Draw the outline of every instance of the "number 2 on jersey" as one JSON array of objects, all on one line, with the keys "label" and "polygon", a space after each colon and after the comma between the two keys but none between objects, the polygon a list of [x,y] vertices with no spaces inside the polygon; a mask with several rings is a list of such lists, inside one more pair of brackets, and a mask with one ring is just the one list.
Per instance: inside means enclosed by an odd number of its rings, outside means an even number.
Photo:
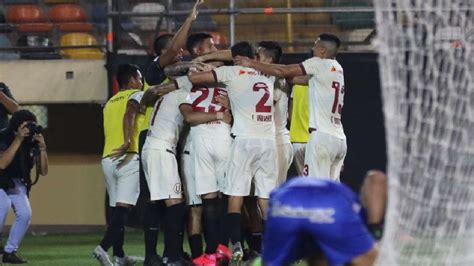
[{"label": "number 2 on jersey", "polygon": [[256,105],[256,112],[269,113],[272,111],[272,106],[265,105],[268,100],[270,97],[270,93],[266,84],[262,82],[257,82],[259,83],[255,83],[253,87],[253,91],[257,91],[264,90],[265,92],[260,99]]},{"label": "number 2 on jersey", "polygon": [[344,86],[340,87],[340,83],[336,81],[333,81],[332,83],[332,87],[335,91],[335,95],[333,104],[332,109],[332,113],[336,113],[336,111],[340,114],[342,114],[343,103],[339,103],[339,100],[340,94],[344,94]]}]

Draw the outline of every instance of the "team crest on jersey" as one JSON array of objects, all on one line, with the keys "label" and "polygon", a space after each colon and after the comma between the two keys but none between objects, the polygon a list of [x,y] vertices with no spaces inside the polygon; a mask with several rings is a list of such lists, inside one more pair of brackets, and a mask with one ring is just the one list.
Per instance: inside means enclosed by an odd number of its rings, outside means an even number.
[{"label": "team crest on jersey", "polygon": [[239,75],[245,75],[247,72],[245,70],[241,69],[239,72]]},{"label": "team crest on jersey", "polygon": [[182,188],[181,183],[177,183],[174,185],[174,189],[173,189],[176,194],[180,194],[182,192]]},{"label": "team crest on jersey", "polygon": [[335,67],[333,66],[332,66],[330,71],[332,72],[336,72],[337,71]]}]

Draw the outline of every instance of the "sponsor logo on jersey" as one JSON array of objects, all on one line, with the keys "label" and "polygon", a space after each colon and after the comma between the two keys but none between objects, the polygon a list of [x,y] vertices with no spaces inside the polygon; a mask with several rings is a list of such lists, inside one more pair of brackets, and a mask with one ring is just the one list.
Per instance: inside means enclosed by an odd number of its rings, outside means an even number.
[{"label": "sponsor logo on jersey", "polygon": [[335,213],[335,208],[308,208],[285,205],[279,202],[275,202],[272,207],[271,211],[271,215],[274,217],[295,218],[300,219],[307,219],[313,223],[330,224],[336,222],[334,217]]}]

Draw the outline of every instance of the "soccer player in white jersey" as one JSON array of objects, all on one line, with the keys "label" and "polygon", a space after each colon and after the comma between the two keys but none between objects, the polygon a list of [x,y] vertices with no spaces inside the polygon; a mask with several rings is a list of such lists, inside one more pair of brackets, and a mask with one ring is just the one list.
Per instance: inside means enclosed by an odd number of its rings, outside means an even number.
[{"label": "soccer player in white jersey", "polygon": [[165,250],[163,257],[167,258],[169,263],[179,265],[183,264],[182,258],[183,232],[185,217],[185,205],[183,201],[181,180],[178,171],[178,166],[175,154],[180,131],[183,125],[183,118],[179,110],[179,104],[182,103],[187,95],[185,91],[174,91],[165,95],[159,99],[155,85],[145,92],[140,105],[149,105],[155,102],[153,111],[150,122],[149,131],[142,152],[142,162],[148,185],[150,192],[150,201],[157,201],[164,200],[166,207],[163,226],[164,226]]},{"label": "soccer player in white jersey", "polygon": [[[192,174],[187,175],[186,190],[190,192],[194,191],[195,195],[188,195],[194,204],[191,208],[191,216],[202,213],[203,218],[206,222],[202,225],[206,241],[206,249],[204,254],[202,250],[191,250],[193,263],[199,265],[216,263],[215,253],[218,245],[219,231],[218,193],[222,188],[225,167],[229,156],[232,139],[230,133],[230,124],[232,117],[228,111],[215,100],[217,96],[227,94],[224,84],[213,84],[209,86],[198,85],[194,86],[188,82],[188,88],[182,88],[190,92],[187,103],[179,105],[186,122],[191,126],[190,132],[191,150],[190,158],[194,162],[186,166],[193,168]],[[217,50],[209,33],[196,33],[190,35],[187,40],[187,48],[193,58],[213,52]],[[195,236],[191,235],[190,243],[199,241],[200,235]],[[201,219],[191,218],[194,222]],[[197,224],[200,229],[202,224]],[[196,199],[196,195],[201,196]]]},{"label": "soccer player in white jersey", "polygon": [[[268,204],[268,199],[270,191],[275,188],[277,183],[276,168],[276,155],[275,132],[273,113],[273,82],[270,78],[251,68],[235,66],[223,66],[210,71],[198,73],[189,76],[189,80],[184,77],[176,79],[177,88],[186,87],[190,80],[194,84],[209,84],[222,81],[226,86],[231,104],[234,121],[231,132],[235,136],[227,169],[223,193],[229,196],[228,213],[225,220],[233,247],[233,260],[241,261],[243,254],[241,243],[241,209],[244,196],[249,196],[252,180],[255,185],[255,195],[259,197],[259,203],[261,210],[265,214]],[[255,54],[253,47],[247,42],[241,42],[234,45],[231,49],[233,58],[238,55],[253,58]]]},{"label": "soccer player in white jersey", "polygon": [[[289,89],[285,79],[276,77],[274,85],[274,116],[276,136],[278,181],[278,185],[286,181],[287,177],[287,173],[293,159],[293,151],[288,128],[287,130],[288,112],[288,105],[289,101],[288,94]],[[264,63],[278,63],[282,54],[282,48],[277,42],[271,41],[261,41],[257,50],[257,60]]]},{"label": "soccer player in white jersey", "polygon": [[305,160],[305,175],[339,180],[340,173],[346,153],[347,148],[346,139],[341,120],[341,115],[343,106],[344,88],[344,79],[343,70],[341,66],[336,60],[337,51],[340,45],[340,41],[335,35],[329,34],[321,34],[315,42],[313,50],[314,57],[307,60],[299,64],[285,65],[267,64],[259,62],[243,57],[236,58],[235,62],[240,65],[253,68],[267,74],[282,77],[291,77],[307,75],[311,76],[309,83],[310,118],[309,129],[311,133],[309,141],[306,149]]}]

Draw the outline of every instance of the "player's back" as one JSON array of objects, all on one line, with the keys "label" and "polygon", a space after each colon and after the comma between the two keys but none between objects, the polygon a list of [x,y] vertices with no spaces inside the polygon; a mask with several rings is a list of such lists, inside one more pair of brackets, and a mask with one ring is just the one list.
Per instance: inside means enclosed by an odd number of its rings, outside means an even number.
[{"label": "player's back", "polygon": [[250,138],[260,138],[275,139],[275,130],[273,112],[273,91],[274,85],[272,80],[254,69],[238,66],[223,66],[214,70],[217,80],[224,83],[227,87],[229,97],[231,104],[234,121],[231,133],[237,137]]},{"label": "player's back", "polygon": [[316,129],[321,132],[327,133],[342,139],[346,139],[343,129],[341,118],[344,96],[344,78],[342,66],[335,59],[325,59],[314,57],[303,62],[302,64],[307,74],[311,75],[309,82],[309,100],[310,118],[309,127]]},{"label": "player's back", "polygon": [[[209,86],[193,86],[188,96],[187,103],[191,104],[194,112],[203,112],[208,113],[223,112],[227,109],[216,101],[216,97],[220,95],[228,95],[224,84],[213,84]],[[200,136],[210,138],[230,138],[230,125],[221,121],[215,121],[201,124],[191,127],[191,136],[194,137]]]},{"label": "player's back", "polygon": [[187,94],[186,92],[177,90],[166,94],[155,103],[152,115],[150,121],[148,136],[145,145],[149,148],[153,148],[153,143],[157,140],[165,141],[174,147],[175,147],[178,141],[179,135],[183,125],[183,118],[179,109],[179,104],[183,102]]},{"label": "player's back", "polygon": [[337,265],[349,262],[354,258],[370,250],[373,246],[373,240],[359,215],[361,207],[355,194],[349,188],[342,184],[334,181],[317,178],[300,177],[292,179],[272,192],[270,199],[268,217],[265,227],[263,261],[269,265],[286,265],[310,255],[316,255],[319,249],[323,251],[330,265]]}]

